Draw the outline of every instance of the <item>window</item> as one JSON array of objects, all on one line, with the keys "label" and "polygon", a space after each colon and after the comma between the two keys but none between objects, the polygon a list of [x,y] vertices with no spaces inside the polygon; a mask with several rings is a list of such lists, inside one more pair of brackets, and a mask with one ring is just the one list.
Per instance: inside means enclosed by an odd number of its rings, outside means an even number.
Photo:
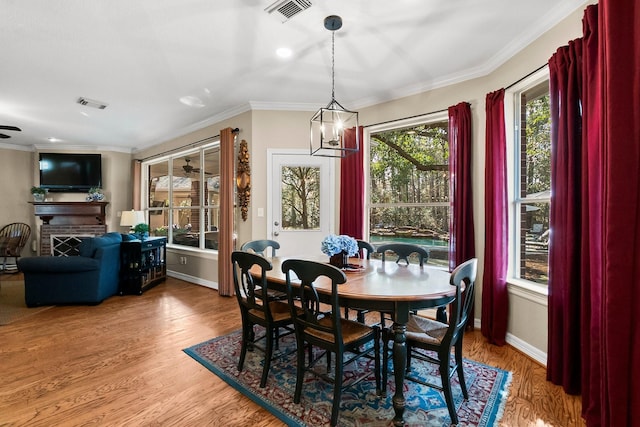
[{"label": "window", "polygon": [[376,245],[388,242],[404,242],[417,244],[425,247],[430,253],[429,263],[444,266],[448,265],[449,220],[448,119],[445,113],[411,120],[413,123],[397,123],[395,128],[372,128],[370,135],[369,204],[369,240]]},{"label": "window", "polygon": [[150,234],[157,236],[167,236],[169,244],[216,250],[218,246],[220,167],[219,144],[215,143],[207,146],[144,163],[143,168],[146,174],[147,194],[145,208],[149,214]]},{"label": "window", "polygon": [[549,218],[551,198],[550,186],[551,154],[551,142],[550,129],[548,72],[544,72],[544,81],[538,81],[514,93],[515,121],[514,149],[515,159],[513,190],[513,227],[514,243],[512,247],[512,271],[515,278],[546,285],[548,281],[548,263],[550,228]]}]

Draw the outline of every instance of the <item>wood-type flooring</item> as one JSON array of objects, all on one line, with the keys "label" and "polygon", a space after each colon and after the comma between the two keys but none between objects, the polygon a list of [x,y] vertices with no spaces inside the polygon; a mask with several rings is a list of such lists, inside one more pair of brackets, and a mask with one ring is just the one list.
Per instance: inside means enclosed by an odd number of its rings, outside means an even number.
[{"label": "wood-type flooring", "polygon": [[[253,426],[260,427],[283,426],[282,422],[244,396],[185,354],[182,349],[240,328],[240,317],[235,298],[222,297],[214,290],[172,278],[139,296],[114,296],[96,306],[57,306],[15,323],[0,327],[0,426]],[[561,388],[545,381],[545,368],[510,346],[498,347],[488,344],[478,330],[467,333],[464,339],[464,357],[512,371],[513,379],[501,426],[585,426],[580,416],[581,402],[579,397],[566,395]],[[21,280],[21,275],[3,275],[2,280]]]}]

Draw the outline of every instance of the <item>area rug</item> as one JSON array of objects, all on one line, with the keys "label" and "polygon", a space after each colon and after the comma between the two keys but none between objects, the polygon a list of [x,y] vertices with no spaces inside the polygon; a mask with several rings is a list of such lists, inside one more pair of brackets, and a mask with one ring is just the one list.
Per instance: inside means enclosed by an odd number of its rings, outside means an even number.
[{"label": "area rug", "polygon": [[[296,364],[295,351],[288,353],[295,348],[295,338],[291,335],[280,338],[279,358],[272,362],[267,385],[264,389],[259,388],[263,355],[261,351],[248,352],[243,371],[238,373],[237,364],[239,357],[241,333],[237,330],[231,334],[209,340],[183,350],[190,356],[233,387],[269,411],[289,426],[329,426],[333,386],[308,374],[305,379],[301,404],[292,403],[296,380]],[[453,382],[453,393],[460,426],[479,426],[486,427],[496,425],[501,417],[511,381],[511,373],[506,371],[465,359],[463,363],[470,400],[464,401],[455,375]],[[386,397],[376,396],[374,374],[370,378],[343,391],[339,422],[339,426],[392,426],[393,412],[392,398],[395,388],[392,374],[390,374]],[[445,400],[440,392],[411,381],[405,381],[404,395],[406,400],[405,425],[409,427],[450,426],[450,420]],[[412,359],[412,375],[427,377],[439,376],[431,365]],[[372,361],[363,361],[357,366],[352,363],[346,376],[368,369],[372,372]]]},{"label": "area rug", "polygon": [[25,305],[24,282],[19,280],[3,280],[0,277],[0,325],[6,325],[51,308],[53,306],[48,306],[29,308]]}]

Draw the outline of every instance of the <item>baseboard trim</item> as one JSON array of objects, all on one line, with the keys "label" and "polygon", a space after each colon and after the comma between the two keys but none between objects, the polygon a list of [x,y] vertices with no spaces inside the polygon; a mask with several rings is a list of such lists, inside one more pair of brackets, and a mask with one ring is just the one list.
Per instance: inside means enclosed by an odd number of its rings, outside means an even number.
[{"label": "baseboard trim", "polygon": [[190,282],[203,286],[213,289],[218,290],[218,283],[213,281],[205,280],[199,277],[188,275],[177,271],[167,270],[167,275],[171,277]]},{"label": "baseboard trim", "polygon": [[[524,341],[512,334],[507,333],[505,340],[508,344],[544,366],[546,366],[547,362],[547,353],[535,347]],[[481,330],[481,323],[480,319],[476,318],[474,320],[474,328]]]}]

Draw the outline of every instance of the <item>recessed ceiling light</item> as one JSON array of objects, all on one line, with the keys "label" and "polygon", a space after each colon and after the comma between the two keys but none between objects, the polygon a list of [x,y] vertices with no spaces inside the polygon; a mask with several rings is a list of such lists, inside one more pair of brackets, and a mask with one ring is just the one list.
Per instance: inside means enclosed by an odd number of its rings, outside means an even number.
[{"label": "recessed ceiling light", "polygon": [[198,108],[204,107],[205,105],[201,99],[195,96],[189,96],[184,96],[180,98],[179,99],[180,102],[188,106]]},{"label": "recessed ceiling light", "polygon": [[288,58],[292,56],[292,50],[289,48],[285,47],[281,47],[276,50],[276,52],[277,56],[281,58]]},{"label": "recessed ceiling light", "polygon": [[59,142],[60,140],[60,139],[53,137],[49,137],[46,139],[50,142]]},{"label": "recessed ceiling light", "polygon": [[81,111],[80,110],[80,114],[86,117],[89,117],[90,116],[87,112]]}]

